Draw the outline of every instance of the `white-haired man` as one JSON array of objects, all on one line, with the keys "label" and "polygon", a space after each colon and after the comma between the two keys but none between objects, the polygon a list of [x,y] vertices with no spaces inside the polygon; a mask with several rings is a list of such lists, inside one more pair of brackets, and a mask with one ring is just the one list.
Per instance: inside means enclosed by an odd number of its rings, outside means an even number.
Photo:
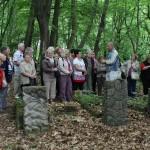
[{"label": "white-haired man", "polygon": [[109,81],[111,80],[112,82],[112,80],[121,79],[121,71],[120,67],[121,67],[119,56],[117,50],[115,48],[113,43],[111,42],[110,41],[107,45],[108,53],[106,60],[103,61],[106,63],[106,80]]},{"label": "white-haired man", "polygon": [[24,49],[25,51],[25,47],[24,43],[19,43],[18,46],[18,51],[17,49],[13,56],[14,68],[14,93],[16,98],[19,98],[20,93],[21,95],[21,89],[20,91],[21,87],[20,89],[21,84],[20,81],[21,83],[20,72],[20,63],[24,60],[23,55]]}]

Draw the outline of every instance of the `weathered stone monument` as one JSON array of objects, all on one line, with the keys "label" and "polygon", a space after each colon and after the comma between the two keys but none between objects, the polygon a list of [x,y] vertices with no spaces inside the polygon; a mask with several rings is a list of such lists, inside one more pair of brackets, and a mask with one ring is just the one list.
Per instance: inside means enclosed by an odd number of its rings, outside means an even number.
[{"label": "weathered stone monument", "polygon": [[48,130],[48,104],[46,98],[46,91],[45,87],[41,86],[37,86],[33,87],[32,86],[30,87],[24,87],[23,90],[23,99],[24,105],[23,116],[24,128],[25,132],[39,132]]},{"label": "weathered stone monument", "polygon": [[127,101],[128,97],[127,88],[127,84],[126,80],[116,80],[114,81],[106,81],[105,86],[105,98],[103,104],[103,122],[108,125],[112,126],[116,126],[123,125],[127,124],[127,119],[128,115],[127,110]]}]

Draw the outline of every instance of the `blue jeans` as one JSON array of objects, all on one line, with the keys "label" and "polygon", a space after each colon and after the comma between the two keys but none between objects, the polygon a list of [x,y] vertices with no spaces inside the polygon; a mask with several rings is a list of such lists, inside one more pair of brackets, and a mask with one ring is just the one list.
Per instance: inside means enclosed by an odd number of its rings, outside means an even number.
[{"label": "blue jeans", "polygon": [[127,78],[128,84],[128,96],[133,97],[135,96],[136,88],[136,80],[131,79],[131,77],[129,77]]},{"label": "blue jeans", "polygon": [[5,88],[0,89],[0,111],[4,111],[2,110],[6,109],[7,103],[6,99],[7,93],[8,88],[7,87]]}]

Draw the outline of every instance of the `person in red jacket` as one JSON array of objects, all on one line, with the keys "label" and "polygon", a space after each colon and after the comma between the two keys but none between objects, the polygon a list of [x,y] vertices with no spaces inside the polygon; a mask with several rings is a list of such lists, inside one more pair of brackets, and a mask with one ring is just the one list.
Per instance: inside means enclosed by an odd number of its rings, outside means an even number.
[{"label": "person in red jacket", "polygon": [[148,94],[148,90],[150,87],[150,54],[145,61],[141,64],[141,79],[143,86],[143,91],[144,95],[147,95]]},{"label": "person in red jacket", "polygon": [[5,88],[7,83],[6,82],[5,77],[5,73],[3,67],[2,69],[2,64],[4,60],[5,62],[6,58],[1,52],[0,54],[0,112],[4,112],[3,111],[6,107],[6,92],[7,92],[6,88]]}]

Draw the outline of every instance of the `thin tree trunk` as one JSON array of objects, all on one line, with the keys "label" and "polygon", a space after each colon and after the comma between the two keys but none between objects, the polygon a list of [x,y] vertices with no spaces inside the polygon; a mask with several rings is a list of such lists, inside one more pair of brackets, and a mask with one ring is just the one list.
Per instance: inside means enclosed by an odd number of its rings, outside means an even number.
[{"label": "thin tree trunk", "polygon": [[100,44],[102,34],[105,28],[105,24],[107,11],[109,6],[109,0],[105,0],[104,3],[102,15],[101,14],[100,21],[98,31],[95,43],[94,50],[96,54],[97,54],[100,49],[99,46],[99,42]]},{"label": "thin tree trunk", "polygon": [[136,52],[139,46],[140,30],[140,0],[137,0],[137,29],[136,42]]},{"label": "thin tree trunk", "polygon": [[34,25],[35,19],[35,15],[33,7],[33,3],[31,3],[30,11],[29,15],[27,28],[25,38],[25,45],[26,47],[30,47],[32,42],[32,35],[34,31]]},{"label": "thin tree trunk", "polygon": [[55,0],[54,17],[53,15],[53,17],[52,28],[50,38],[50,46],[52,46],[56,47],[58,38],[58,23],[59,19],[60,9],[61,0]]},{"label": "thin tree trunk", "polygon": [[90,14],[91,19],[90,19],[84,34],[82,38],[78,47],[81,48],[83,48],[85,43],[88,38],[91,31],[94,19],[96,15],[97,8],[98,0],[95,0],[94,4],[92,8],[91,15]]},{"label": "thin tree trunk", "polygon": [[72,46],[74,42],[76,36],[77,28],[77,13],[76,15],[77,11],[77,4],[76,0],[71,0],[71,22],[72,30],[71,28],[72,32],[71,30],[71,35],[68,41],[67,47],[69,50]]},{"label": "thin tree trunk", "polygon": [[2,46],[3,40],[5,36],[7,29],[11,21],[13,15],[15,4],[15,0],[13,0],[13,1],[10,8],[9,13],[8,11],[7,16],[6,23],[4,23],[4,18],[6,17],[4,17],[6,5],[8,4],[8,2],[4,4],[3,9],[3,14],[1,23],[0,38],[0,48]]}]

